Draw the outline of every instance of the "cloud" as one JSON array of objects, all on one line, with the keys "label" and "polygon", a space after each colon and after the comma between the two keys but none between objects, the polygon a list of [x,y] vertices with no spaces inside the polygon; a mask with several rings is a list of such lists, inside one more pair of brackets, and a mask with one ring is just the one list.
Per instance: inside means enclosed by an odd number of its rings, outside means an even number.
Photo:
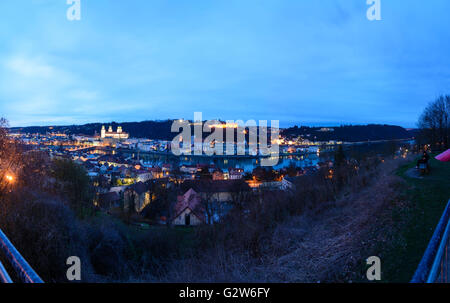
[{"label": "cloud", "polygon": [[448,93],[450,79],[448,71],[450,44],[449,20],[446,15],[450,6],[447,0],[438,0],[428,3],[417,0],[410,0],[407,5],[401,1],[384,1],[382,5],[383,22],[369,22],[366,18],[367,5],[364,0],[264,1],[257,0],[205,1],[133,1],[128,4],[122,1],[86,1],[81,22],[68,22],[65,17],[66,1],[34,0],[1,1],[0,10],[6,14],[0,21],[0,35],[5,42],[0,47],[0,113],[5,114],[17,125],[20,121],[43,123],[47,121],[93,121],[106,119],[123,120],[178,118],[191,118],[194,111],[210,112],[216,118],[282,118],[294,122],[313,121],[372,122],[389,120],[393,123],[413,126],[418,115],[429,99],[440,93]]},{"label": "cloud", "polygon": [[55,75],[55,71],[53,67],[45,63],[40,60],[27,58],[19,56],[16,56],[6,61],[6,67],[12,72],[18,75],[26,77],[38,77],[43,78],[41,77],[47,78],[51,77]]},{"label": "cloud", "polygon": [[67,96],[68,98],[80,101],[91,101],[98,100],[99,98],[99,94],[97,91],[93,91],[82,89],[73,89],[75,90],[68,91]]}]

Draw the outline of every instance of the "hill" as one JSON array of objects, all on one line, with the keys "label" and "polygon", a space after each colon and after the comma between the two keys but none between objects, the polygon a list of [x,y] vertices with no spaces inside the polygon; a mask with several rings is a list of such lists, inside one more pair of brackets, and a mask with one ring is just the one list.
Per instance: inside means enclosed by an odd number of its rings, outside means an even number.
[{"label": "hill", "polygon": [[138,138],[146,138],[158,140],[172,140],[175,134],[171,132],[171,126],[174,120],[167,120],[163,121],[154,121],[132,122],[116,123],[116,122],[101,124],[103,123],[93,123],[82,125],[58,126],[48,126],[44,127],[40,126],[24,127],[18,127],[9,129],[12,132],[40,134],[44,134],[53,132],[64,133],[70,135],[85,135],[92,136],[100,133],[102,125],[108,126],[112,125],[115,131],[120,124],[125,132],[129,133],[131,137]]},{"label": "hill", "polygon": [[336,141],[353,142],[385,140],[392,140],[413,138],[414,134],[399,126],[370,124],[371,125],[351,125],[325,128],[321,127],[311,127],[303,126],[299,127],[297,126],[285,129],[281,131],[282,135],[288,138],[295,138],[300,136],[305,139],[309,139],[311,141],[328,141],[332,140]]},{"label": "hill", "polygon": [[[351,142],[404,139],[413,138],[415,135],[414,130],[409,131],[399,126],[385,125],[352,125],[328,128],[318,127],[296,126],[281,130],[281,134],[288,138],[296,138],[300,136],[311,141],[330,141],[328,140]],[[91,136],[100,133],[102,125],[108,126],[112,124],[114,131],[120,124],[124,131],[129,133],[131,137],[138,138],[147,138],[157,140],[172,140],[176,134],[171,132],[171,126],[174,120],[158,121],[128,122],[120,123],[113,122],[109,124],[93,123],[82,125],[58,126],[44,126],[20,127],[10,128],[12,132],[45,134],[53,132],[64,133],[70,135],[87,135]]]}]

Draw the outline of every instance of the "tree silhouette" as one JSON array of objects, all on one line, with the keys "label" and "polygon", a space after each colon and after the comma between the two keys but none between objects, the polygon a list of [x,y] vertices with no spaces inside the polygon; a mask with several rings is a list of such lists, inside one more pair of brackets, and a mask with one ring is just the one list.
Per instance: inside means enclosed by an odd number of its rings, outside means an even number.
[{"label": "tree silhouette", "polygon": [[422,145],[426,144],[430,144],[434,147],[440,149],[449,148],[450,138],[450,94],[445,96],[441,96],[429,104],[424,110],[418,121],[418,126],[420,130],[418,138],[418,143]]},{"label": "tree silhouette", "polygon": [[345,154],[343,150],[343,146],[341,145],[340,144],[336,150],[335,149],[334,158],[334,163],[337,167],[341,166],[345,163],[346,159]]}]

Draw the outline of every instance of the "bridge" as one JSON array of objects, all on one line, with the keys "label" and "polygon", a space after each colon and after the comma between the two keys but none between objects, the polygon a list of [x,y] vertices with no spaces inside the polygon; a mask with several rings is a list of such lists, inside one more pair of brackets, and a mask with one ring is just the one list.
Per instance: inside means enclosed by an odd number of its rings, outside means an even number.
[{"label": "bridge", "polygon": [[[14,278],[15,276],[19,282],[26,283],[43,283],[43,281],[38,275],[31,267],[14,246],[0,228],[0,250],[1,256],[5,258],[8,262],[9,267],[13,269],[15,272]],[[13,280],[3,264],[2,264],[0,260],[0,283],[14,283]]]},{"label": "bridge", "polygon": [[448,251],[450,242],[450,199],[439,222],[431,239],[423,257],[410,283],[450,283],[450,255]]}]

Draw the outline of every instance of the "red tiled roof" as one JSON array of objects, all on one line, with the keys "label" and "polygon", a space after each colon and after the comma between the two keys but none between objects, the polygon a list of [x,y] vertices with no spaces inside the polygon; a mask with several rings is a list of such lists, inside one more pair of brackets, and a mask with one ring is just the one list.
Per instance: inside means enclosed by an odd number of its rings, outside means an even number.
[{"label": "red tiled roof", "polygon": [[200,220],[205,221],[204,207],[202,206],[201,199],[200,195],[191,188],[184,195],[180,196],[179,195],[177,199],[177,203],[175,206],[175,218],[179,216],[186,208],[189,208]]},{"label": "red tiled roof", "polygon": [[182,185],[183,189],[187,190],[187,189],[191,188],[198,192],[242,192],[251,190],[247,183],[242,180],[185,180]]}]

